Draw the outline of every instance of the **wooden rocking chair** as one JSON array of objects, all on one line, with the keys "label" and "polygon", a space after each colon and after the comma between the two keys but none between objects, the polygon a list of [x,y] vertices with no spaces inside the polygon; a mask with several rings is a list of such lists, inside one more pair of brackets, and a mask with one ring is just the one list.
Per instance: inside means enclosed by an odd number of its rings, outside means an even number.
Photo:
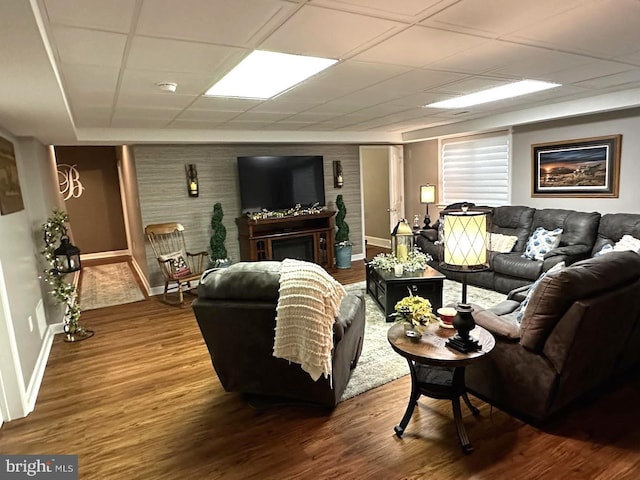
[{"label": "wooden rocking chair", "polygon": [[[145,234],[151,245],[165,280],[163,299],[166,303],[183,304],[184,300],[183,293],[191,293],[192,283],[198,280],[206,268],[208,253],[204,251],[196,253],[187,252],[183,234],[184,228],[180,223],[163,223],[161,224],[153,224],[145,226]],[[177,284],[171,287],[172,293],[177,290],[178,302],[172,302],[167,299],[170,287],[173,283]]]}]

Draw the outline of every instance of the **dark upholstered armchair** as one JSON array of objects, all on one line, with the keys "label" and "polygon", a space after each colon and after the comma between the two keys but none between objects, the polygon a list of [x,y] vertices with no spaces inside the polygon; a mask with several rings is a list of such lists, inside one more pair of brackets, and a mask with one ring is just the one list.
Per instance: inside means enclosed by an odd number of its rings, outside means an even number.
[{"label": "dark upholstered armchair", "polygon": [[540,280],[531,295],[520,325],[516,321],[516,310],[521,292],[515,292],[503,303],[488,309],[475,305],[474,317],[477,323],[496,335],[496,345],[490,356],[466,368],[466,384],[471,392],[486,401],[528,420],[539,422],[545,419],[580,396],[640,363],[640,255],[632,252],[615,252],[577,262]]},{"label": "dark upholstered armchair", "polygon": [[198,297],[192,304],[197,321],[211,357],[214,368],[225,390],[284,398],[330,407],[338,403],[360,355],[364,336],[365,317],[364,298],[349,294],[343,299],[333,329],[332,378],[321,377],[315,382],[299,365],[273,356],[276,309],[279,294],[280,262],[265,261],[260,262],[240,262],[222,270],[205,272],[199,286]]}]

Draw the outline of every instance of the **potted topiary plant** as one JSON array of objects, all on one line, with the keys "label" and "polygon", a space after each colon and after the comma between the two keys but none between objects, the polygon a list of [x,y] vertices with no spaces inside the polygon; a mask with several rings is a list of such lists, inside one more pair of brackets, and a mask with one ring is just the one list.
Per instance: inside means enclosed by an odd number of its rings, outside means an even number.
[{"label": "potted topiary plant", "polygon": [[211,253],[211,268],[221,268],[229,266],[230,262],[225,245],[226,235],[226,229],[222,222],[223,215],[223,210],[220,202],[217,202],[214,206],[211,222],[212,234],[210,241]]},{"label": "potted topiary plant", "polygon": [[335,247],[336,267],[342,269],[350,268],[351,262],[352,244],[349,239],[349,226],[345,220],[346,214],[346,209],[342,195],[338,195],[336,199],[337,214],[336,217],[336,224],[337,230],[335,236]]}]

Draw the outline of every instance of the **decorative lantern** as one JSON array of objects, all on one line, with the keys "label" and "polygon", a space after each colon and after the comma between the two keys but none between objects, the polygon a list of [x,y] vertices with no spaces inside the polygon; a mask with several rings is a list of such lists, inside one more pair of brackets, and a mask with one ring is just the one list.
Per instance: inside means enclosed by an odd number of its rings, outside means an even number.
[{"label": "decorative lantern", "polygon": [[403,262],[408,259],[409,252],[411,252],[413,248],[413,240],[414,240],[412,228],[405,219],[401,219],[394,228],[391,234],[392,244],[392,252],[399,261]]},{"label": "decorative lantern", "polygon": [[55,260],[55,264],[57,272],[65,274],[80,270],[81,269],[80,250],[70,242],[68,236],[62,235],[60,242],[60,246],[54,250]]}]

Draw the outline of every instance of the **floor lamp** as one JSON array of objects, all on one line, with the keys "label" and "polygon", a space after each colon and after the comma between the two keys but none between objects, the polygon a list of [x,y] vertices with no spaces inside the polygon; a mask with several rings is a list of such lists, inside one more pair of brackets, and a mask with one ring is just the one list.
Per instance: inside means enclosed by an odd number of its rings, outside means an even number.
[{"label": "floor lamp", "polygon": [[461,211],[442,212],[443,232],[443,258],[442,267],[449,270],[462,272],[462,302],[455,308],[458,312],[454,321],[454,327],[459,332],[446,343],[450,347],[462,352],[472,351],[479,348],[477,342],[469,336],[469,332],[475,327],[475,322],[471,315],[472,309],[467,303],[467,274],[488,269],[487,244],[487,228],[489,221],[489,213],[481,211],[469,211],[467,207],[463,206]]},{"label": "floor lamp", "polygon": [[425,230],[430,228],[429,204],[435,202],[435,185],[420,185],[420,203],[427,205],[424,219],[424,228]]}]

